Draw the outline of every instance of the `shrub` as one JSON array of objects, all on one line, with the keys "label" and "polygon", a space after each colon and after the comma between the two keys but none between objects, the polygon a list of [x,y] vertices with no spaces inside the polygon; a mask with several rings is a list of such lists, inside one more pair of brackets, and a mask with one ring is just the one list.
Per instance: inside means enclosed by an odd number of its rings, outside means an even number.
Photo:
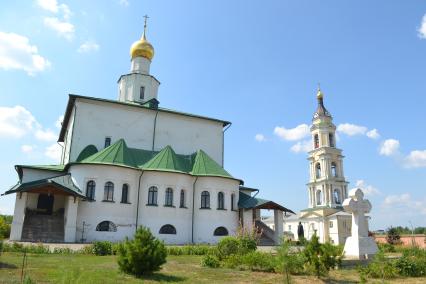
[{"label": "shrub", "polygon": [[166,262],[167,251],[163,242],[155,238],[148,228],[140,227],[137,231],[133,240],[126,238],[125,242],[120,244],[118,250],[118,264],[121,271],[138,276],[149,274],[160,269],[162,264]]},{"label": "shrub", "polygon": [[216,248],[215,246],[203,245],[186,245],[184,246],[168,246],[167,249],[168,255],[200,255],[215,254]]},{"label": "shrub", "polygon": [[100,256],[111,255],[112,253],[112,243],[108,241],[95,241],[93,244],[93,254]]},{"label": "shrub", "polygon": [[390,227],[387,231],[387,235],[386,237],[387,243],[392,245],[396,245],[401,243],[400,239],[400,235],[397,229],[393,227]]},{"label": "shrub", "polygon": [[426,251],[418,248],[411,248],[403,251],[403,256],[396,261],[395,266],[397,269],[399,274],[403,276],[410,277],[417,277],[426,276]]},{"label": "shrub", "polygon": [[387,243],[378,243],[378,246],[379,250],[380,250],[386,253],[392,253],[396,252],[395,246],[391,244]]},{"label": "shrub", "polygon": [[264,253],[257,251],[253,251],[241,256],[241,261],[244,266],[248,269],[252,271],[257,271],[272,272],[275,270],[276,262],[275,264],[275,259],[272,255],[268,253]]},{"label": "shrub", "polygon": [[205,255],[202,259],[202,263],[201,261],[202,266],[207,267],[214,268],[218,268],[220,266],[220,262],[218,258],[219,257],[217,257],[213,255],[207,254],[209,255]]},{"label": "shrub", "polygon": [[292,243],[283,240],[280,246],[277,250],[277,257],[275,271],[280,272],[284,274],[284,283],[291,283],[291,274],[299,274],[303,273],[304,264],[306,260],[303,254],[299,252],[295,253],[291,253],[290,248]]},{"label": "shrub", "polygon": [[360,275],[362,279],[360,280],[364,280],[370,277],[373,278],[379,278],[383,280],[395,278],[398,274],[398,270],[395,266],[394,261],[387,259],[382,251],[379,251],[375,256],[372,262],[371,262],[366,266],[359,269]]},{"label": "shrub", "polygon": [[224,259],[229,256],[232,255],[237,254],[239,253],[240,245],[239,240],[235,237],[227,236],[229,237],[225,237],[220,240],[217,246],[218,256],[220,260]]},{"label": "shrub", "polygon": [[245,229],[241,226],[239,226],[237,231],[236,238],[238,239],[239,243],[239,253],[241,254],[245,254],[256,250],[257,248],[257,244],[260,238],[261,234],[260,234],[255,226],[252,226],[249,230]]},{"label": "shrub", "polygon": [[92,244],[85,246],[78,251],[78,253],[85,254],[91,254],[95,253],[92,251],[94,251],[93,244]]},{"label": "shrub", "polygon": [[8,224],[3,216],[0,216],[0,239],[2,239],[9,238],[10,234],[11,226],[12,225]]}]

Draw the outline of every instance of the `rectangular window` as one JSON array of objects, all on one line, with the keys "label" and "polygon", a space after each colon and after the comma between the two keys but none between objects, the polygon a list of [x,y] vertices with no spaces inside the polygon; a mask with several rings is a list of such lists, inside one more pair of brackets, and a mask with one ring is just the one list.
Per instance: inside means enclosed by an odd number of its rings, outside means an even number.
[{"label": "rectangular window", "polygon": [[332,228],[333,228],[333,221],[330,221],[329,223],[329,227]]},{"label": "rectangular window", "polygon": [[231,209],[233,212],[234,208],[234,204],[235,200],[234,202],[235,196],[235,194],[231,194]]},{"label": "rectangular window", "polygon": [[145,88],[146,87],[142,86],[140,88],[140,100],[144,100],[144,96]]},{"label": "rectangular window", "polygon": [[288,230],[291,231],[291,225],[288,225]]},{"label": "rectangular window", "polygon": [[106,148],[110,146],[111,144],[111,137],[106,137],[105,139],[104,148]]}]

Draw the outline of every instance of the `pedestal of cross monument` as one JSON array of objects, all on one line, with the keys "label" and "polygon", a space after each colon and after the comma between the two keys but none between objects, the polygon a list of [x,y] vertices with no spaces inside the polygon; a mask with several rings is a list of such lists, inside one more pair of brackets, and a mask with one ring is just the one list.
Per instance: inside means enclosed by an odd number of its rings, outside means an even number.
[{"label": "pedestal of cross monument", "polygon": [[374,238],[368,236],[368,228],[367,219],[364,213],[369,213],[372,207],[370,202],[364,199],[364,195],[361,189],[352,189],[349,193],[349,198],[345,199],[343,203],[344,210],[352,214],[352,223],[351,236],[346,239],[344,249],[345,257],[353,259],[365,259],[370,257],[377,253],[378,249],[377,245],[374,240]]}]

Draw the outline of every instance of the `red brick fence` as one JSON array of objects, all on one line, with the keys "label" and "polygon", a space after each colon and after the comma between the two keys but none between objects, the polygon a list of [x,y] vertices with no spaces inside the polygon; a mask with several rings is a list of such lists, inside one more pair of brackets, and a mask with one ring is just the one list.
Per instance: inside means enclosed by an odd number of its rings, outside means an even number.
[{"label": "red brick fence", "polygon": [[[419,247],[424,248],[426,248],[426,235],[422,234],[417,234],[413,235],[401,235],[400,241],[401,240],[403,246],[411,246],[414,244]],[[386,235],[375,235],[374,237],[376,242],[381,243],[387,243],[386,239]]]}]

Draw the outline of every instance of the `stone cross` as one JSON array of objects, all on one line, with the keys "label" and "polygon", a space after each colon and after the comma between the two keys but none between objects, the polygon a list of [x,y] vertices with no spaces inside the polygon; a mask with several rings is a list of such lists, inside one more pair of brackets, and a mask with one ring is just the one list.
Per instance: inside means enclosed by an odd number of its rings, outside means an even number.
[{"label": "stone cross", "polygon": [[351,230],[352,236],[368,237],[368,229],[367,220],[365,214],[370,212],[372,207],[370,202],[364,199],[364,195],[361,189],[357,188],[350,191],[348,199],[344,200],[343,204],[344,210],[352,214],[352,228]]},{"label": "stone cross", "polygon": [[374,240],[374,239],[368,236],[368,223],[365,214],[370,212],[372,207],[370,202],[364,199],[364,195],[361,189],[358,188],[350,190],[349,194],[349,198],[345,199],[343,203],[344,210],[352,214],[352,223],[351,236],[346,239],[344,250],[344,253],[347,258],[362,259],[369,258],[378,251],[377,245]]}]

